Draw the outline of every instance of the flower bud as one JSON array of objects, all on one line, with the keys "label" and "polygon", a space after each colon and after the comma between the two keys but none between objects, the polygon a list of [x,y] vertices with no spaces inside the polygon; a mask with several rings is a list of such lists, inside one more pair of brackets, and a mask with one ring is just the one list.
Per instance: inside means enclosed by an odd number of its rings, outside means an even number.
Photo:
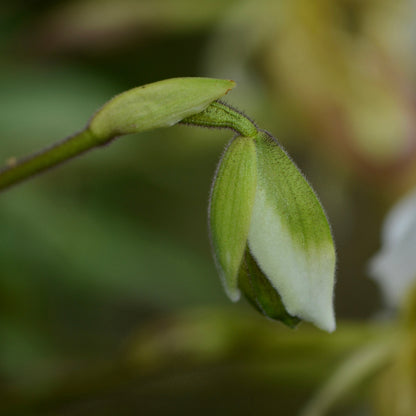
[{"label": "flower bud", "polygon": [[320,328],[330,332],[336,328],[333,307],[333,298],[335,263],[335,251],[328,221],[318,199],[306,180],[274,138],[268,132],[260,131],[253,137],[236,137],[227,149],[218,168],[211,195],[210,212],[210,227],[215,257],[228,294],[233,301],[239,298],[239,288],[256,308],[271,318],[280,320],[292,327],[301,319],[312,322]]}]

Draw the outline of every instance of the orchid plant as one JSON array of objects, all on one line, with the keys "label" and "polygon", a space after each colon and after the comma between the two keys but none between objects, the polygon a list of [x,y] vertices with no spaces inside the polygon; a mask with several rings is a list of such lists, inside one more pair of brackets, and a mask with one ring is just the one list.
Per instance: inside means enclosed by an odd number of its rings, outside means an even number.
[{"label": "orchid plant", "polygon": [[253,306],[269,318],[279,320],[293,328],[302,320],[309,321],[329,333],[335,329],[333,298],[335,263],[335,250],[328,220],[316,195],[307,181],[275,138],[239,111],[219,100],[235,86],[234,81],[204,78],[176,78],[145,85],[122,93],[107,102],[91,119],[82,131],[42,151],[20,160],[11,160],[0,172],[0,190],[8,187],[95,147],[103,146],[120,136],[177,124],[230,129],[236,134],[227,147],[218,166],[211,192],[209,208],[209,225],[215,261],[228,296],[235,302],[242,292]]}]

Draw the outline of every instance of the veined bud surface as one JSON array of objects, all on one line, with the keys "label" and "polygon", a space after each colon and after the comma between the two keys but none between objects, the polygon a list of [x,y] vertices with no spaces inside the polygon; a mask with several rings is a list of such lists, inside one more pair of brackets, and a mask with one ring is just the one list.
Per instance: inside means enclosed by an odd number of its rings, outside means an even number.
[{"label": "veined bud surface", "polygon": [[331,332],[335,329],[335,319],[333,305],[333,297],[335,266],[335,250],[328,221],[320,203],[311,187],[280,145],[269,133],[259,130],[254,137],[236,136],[226,150],[218,167],[211,194],[209,217],[211,236],[216,262],[226,290],[232,300],[239,300],[240,290],[254,306],[268,317],[280,320],[293,328],[300,320],[310,321],[323,330]]},{"label": "veined bud surface", "polygon": [[88,128],[95,136],[106,140],[121,135],[133,133],[164,127],[170,127],[187,117],[202,111],[212,102],[222,97],[235,86],[235,82],[230,80],[215,79],[209,78],[186,77],[184,78],[174,78],[156,82],[128,90],[116,96],[99,109],[89,122]]}]

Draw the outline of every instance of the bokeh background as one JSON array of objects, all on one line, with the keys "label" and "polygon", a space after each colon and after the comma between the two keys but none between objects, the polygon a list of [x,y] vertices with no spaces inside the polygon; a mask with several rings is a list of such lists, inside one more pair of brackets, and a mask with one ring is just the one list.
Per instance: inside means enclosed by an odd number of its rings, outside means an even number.
[{"label": "bokeh background", "polygon": [[[5,192],[0,200],[0,414],[32,415],[239,414],[296,414],[344,358],[374,335],[388,313],[377,283],[369,278],[369,259],[379,250],[382,221],[391,206],[416,185],[416,3],[412,0],[246,0],[95,0],[17,1],[0,3],[0,161],[25,155],[81,129],[93,112],[116,93],[146,83],[178,76],[204,76],[232,79],[238,83],[226,101],[249,114],[260,126],[272,132],[286,148],[318,192],[332,225],[338,253],[336,307],[339,330],[331,336],[303,324],[295,332],[259,316],[244,301],[232,306],[224,294],[212,260],[207,233],[207,203],[213,172],[231,133],[181,126],[125,137]],[[372,382],[330,414],[372,414]]]}]

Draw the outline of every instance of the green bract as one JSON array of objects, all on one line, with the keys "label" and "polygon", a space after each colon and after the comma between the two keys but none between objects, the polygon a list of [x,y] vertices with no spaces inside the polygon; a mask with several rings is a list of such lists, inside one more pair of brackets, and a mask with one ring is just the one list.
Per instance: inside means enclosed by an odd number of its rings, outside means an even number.
[{"label": "green bract", "polygon": [[201,112],[211,103],[224,95],[235,86],[234,81],[208,78],[173,78],[145,85],[129,90],[118,95],[108,102],[94,115],[89,124],[89,129],[94,136],[107,140],[111,137],[163,127],[170,127],[190,115]]}]

